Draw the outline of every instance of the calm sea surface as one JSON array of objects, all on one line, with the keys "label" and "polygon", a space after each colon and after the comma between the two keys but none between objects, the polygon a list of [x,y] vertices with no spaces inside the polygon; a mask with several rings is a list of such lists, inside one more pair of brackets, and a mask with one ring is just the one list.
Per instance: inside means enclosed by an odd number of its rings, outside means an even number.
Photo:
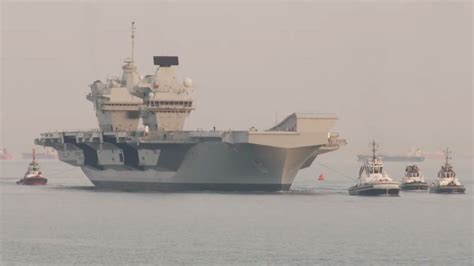
[{"label": "calm sea surface", "polygon": [[[359,163],[352,159],[337,164],[329,157],[320,162],[332,169],[328,169],[317,163],[310,168],[300,172],[294,184],[292,192],[259,194],[217,193],[149,193],[107,192],[94,190],[80,170],[56,161],[39,161],[50,183],[43,187],[18,186],[14,183],[24,174],[28,161],[0,162],[1,222],[1,265],[7,265],[192,265],[444,265],[473,265],[473,214],[474,192],[471,160],[455,160],[454,165],[461,180],[467,186],[467,195],[440,195],[421,192],[405,192],[399,197],[363,197],[349,196],[346,189],[354,183],[349,177],[358,175]],[[420,164],[429,182],[433,181],[442,161],[428,160]],[[401,180],[405,163],[386,163],[386,168],[394,179]],[[327,177],[323,183],[315,179],[322,171]]]}]

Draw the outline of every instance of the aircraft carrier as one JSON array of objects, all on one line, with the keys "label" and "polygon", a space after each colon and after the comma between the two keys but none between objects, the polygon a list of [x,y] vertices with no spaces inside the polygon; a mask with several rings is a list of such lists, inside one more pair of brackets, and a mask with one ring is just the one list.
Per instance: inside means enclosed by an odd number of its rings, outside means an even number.
[{"label": "aircraft carrier", "polygon": [[[122,76],[101,81],[94,81],[90,86],[91,91],[86,98],[93,103],[100,129],[91,131],[55,132],[44,133],[35,140],[35,144],[57,149],[60,161],[79,167],[96,187],[131,190],[155,190],[172,191],[183,190],[282,191],[289,190],[292,183],[299,170],[310,166],[318,155],[336,150],[346,142],[337,134],[329,131],[337,120],[337,116],[293,113],[270,129],[261,131],[255,128],[239,131],[202,130],[190,131],[183,130],[185,120],[194,109],[193,98],[192,79],[186,78],[180,83],[176,77],[175,68],[180,64],[177,56],[154,56],[153,61],[157,68],[155,74],[142,76],[138,73],[133,54],[135,28],[132,23],[132,56],[124,61]],[[138,130],[140,120],[143,124],[143,130]]]}]

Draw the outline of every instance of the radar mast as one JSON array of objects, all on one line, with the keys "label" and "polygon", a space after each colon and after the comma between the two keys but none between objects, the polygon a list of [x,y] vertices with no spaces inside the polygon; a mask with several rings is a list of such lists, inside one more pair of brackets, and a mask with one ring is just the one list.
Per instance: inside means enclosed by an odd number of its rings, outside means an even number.
[{"label": "radar mast", "polygon": [[377,145],[375,141],[374,140],[371,142],[372,150],[372,156],[374,163],[376,159],[376,153]]},{"label": "radar mast", "polygon": [[131,49],[132,47],[131,52],[131,61],[134,62],[134,46],[135,32],[136,28],[135,25],[135,21],[132,21],[131,26]]},{"label": "radar mast", "polygon": [[450,156],[451,152],[448,147],[447,149],[446,147],[445,154],[445,164],[446,170],[449,166],[449,161],[452,157]]}]

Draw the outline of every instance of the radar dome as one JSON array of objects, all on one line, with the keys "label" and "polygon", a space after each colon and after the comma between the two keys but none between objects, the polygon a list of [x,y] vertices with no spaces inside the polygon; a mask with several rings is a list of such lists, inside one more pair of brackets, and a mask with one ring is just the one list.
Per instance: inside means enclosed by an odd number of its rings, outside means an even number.
[{"label": "radar dome", "polygon": [[183,85],[186,87],[191,87],[192,85],[192,79],[190,78],[185,78],[183,82]]}]

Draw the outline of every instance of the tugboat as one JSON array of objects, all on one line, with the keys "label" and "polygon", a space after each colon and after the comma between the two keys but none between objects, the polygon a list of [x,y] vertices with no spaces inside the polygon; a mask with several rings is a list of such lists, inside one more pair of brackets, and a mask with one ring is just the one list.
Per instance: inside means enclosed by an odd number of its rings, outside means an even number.
[{"label": "tugboat", "polygon": [[404,176],[400,185],[400,189],[403,190],[408,190],[412,191],[421,190],[428,190],[429,186],[428,185],[426,181],[425,183],[424,177],[420,169],[417,165],[413,164],[415,165],[408,165],[405,170],[405,176]]},{"label": "tugboat", "polygon": [[349,195],[376,196],[381,195],[392,196],[399,196],[400,186],[398,182],[392,180],[384,169],[384,165],[382,159],[376,156],[376,150],[377,146],[374,140],[372,143],[372,157],[368,159],[360,169],[358,180],[357,184],[349,188]]},{"label": "tugboat", "polygon": [[438,177],[436,181],[430,186],[430,193],[465,193],[465,188],[456,177],[456,174],[452,166],[449,161],[451,158],[449,155],[450,151],[448,147],[445,152],[445,164],[441,168],[441,169],[438,173]]},{"label": "tugboat", "polygon": [[42,173],[41,173],[39,164],[36,161],[35,154],[35,150],[33,149],[32,157],[32,162],[30,162],[26,172],[24,176],[21,180],[17,181],[17,184],[26,185],[44,185],[47,183],[47,179],[43,177]]}]

